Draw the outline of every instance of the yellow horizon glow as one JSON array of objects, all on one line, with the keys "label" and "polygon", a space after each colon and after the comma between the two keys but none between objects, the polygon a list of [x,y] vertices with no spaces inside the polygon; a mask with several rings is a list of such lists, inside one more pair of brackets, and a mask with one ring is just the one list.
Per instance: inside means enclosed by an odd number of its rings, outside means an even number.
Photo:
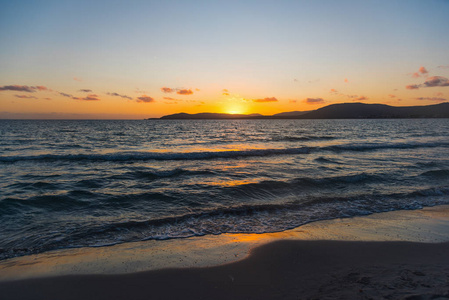
[{"label": "yellow horizon glow", "polygon": [[225,108],[225,113],[232,114],[246,114],[244,113],[248,110],[242,106],[244,105],[236,104],[231,104]]}]

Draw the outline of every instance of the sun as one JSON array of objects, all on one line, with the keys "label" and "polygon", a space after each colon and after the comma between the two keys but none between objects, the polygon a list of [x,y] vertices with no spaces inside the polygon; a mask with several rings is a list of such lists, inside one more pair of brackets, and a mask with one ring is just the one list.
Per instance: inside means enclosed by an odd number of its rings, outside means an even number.
[{"label": "sun", "polygon": [[229,105],[226,109],[226,113],[231,114],[242,114],[246,111],[244,109],[241,105],[235,104],[231,104],[233,105]]}]

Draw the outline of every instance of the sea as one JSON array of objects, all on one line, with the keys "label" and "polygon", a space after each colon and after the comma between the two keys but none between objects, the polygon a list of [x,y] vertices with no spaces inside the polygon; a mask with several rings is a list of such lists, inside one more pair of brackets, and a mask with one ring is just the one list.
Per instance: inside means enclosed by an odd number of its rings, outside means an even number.
[{"label": "sea", "polygon": [[315,221],[358,216],[387,211],[419,209],[426,206],[449,204],[449,119],[367,119],[361,120],[0,120],[0,260],[53,250],[83,247],[100,247],[139,241],[174,239],[228,233],[262,233],[283,231]]}]

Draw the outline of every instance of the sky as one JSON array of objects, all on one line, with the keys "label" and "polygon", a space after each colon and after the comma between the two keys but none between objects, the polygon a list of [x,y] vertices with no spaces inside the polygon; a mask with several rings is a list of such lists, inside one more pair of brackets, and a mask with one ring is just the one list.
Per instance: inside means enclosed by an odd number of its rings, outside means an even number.
[{"label": "sky", "polygon": [[255,113],[268,115],[281,112],[311,110],[336,103],[379,103],[397,106],[430,105],[449,101],[449,0],[303,1],[243,1],[187,1],[152,1],[78,0],[0,1],[0,118],[139,119],[182,112]]}]

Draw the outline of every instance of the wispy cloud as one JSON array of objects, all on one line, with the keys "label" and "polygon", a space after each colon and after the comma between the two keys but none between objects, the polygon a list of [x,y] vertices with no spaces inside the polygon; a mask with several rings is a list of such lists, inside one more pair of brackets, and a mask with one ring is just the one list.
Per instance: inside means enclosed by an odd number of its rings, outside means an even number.
[{"label": "wispy cloud", "polygon": [[176,89],[168,88],[170,87],[162,87],[161,90],[162,92],[167,93],[172,93],[176,91]]},{"label": "wispy cloud", "polygon": [[391,94],[387,95],[391,98],[396,98],[396,95]]},{"label": "wispy cloud", "polygon": [[100,99],[99,100],[98,95],[94,94],[90,94],[86,97],[77,99],[77,100],[90,101],[99,101]]},{"label": "wispy cloud", "polygon": [[32,87],[24,85],[8,85],[0,87],[0,91],[16,91],[27,92],[31,92],[29,93],[35,92],[36,88],[37,87]]},{"label": "wispy cloud", "polygon": [[321,98],[307,98],[303,100],[304,103],[309,104],[320,104],[325,103],[325,100]]},{"label": "wispy cloud", "polygon": [[176,101],[180,101],[181,100],[169,97],[163,97],[164,100]]},{"label": "wispy cloud", "polygon": [[230,95],[229,90],[225,89],[222,90],[222,95],[229,96]]},{"label": "wispy cloud", "polygon": [[61,92],[59,92],[60,95],[65,97],[72,98],[73,98],[73,96],[69,94]]},{"label": "wispy cloud", "polygon": [[[161,90],[164,93],[173,93],[175,92],[180,95],[192,95],[194,92],[193,93],[192,89],[182,89],[178,88],[162,87]],[[200,90],[196,88],[195,90],[197,91],[201,91]]]},{"label": "wispy cloud", "polygon": [[112,93],[108,92],[109,93],[105,93],[110,96],[115,96],[127,99],[132,100],[133,98],[126,95],[123,95],[113,92]]},{"label": "wispy cloud", "polygon": [[337,92],[339,91],[333,88],[331,90],[330,88],[330,93],[335,94],[339,93]]},{"label": "wispy cloud", "polygon": [[50,91],[52,90],[44,86],[33,86],[32,88],[39,91]]},{"label": "wispy cloud", "polygon": [[345,83],[348,83],[349,81],[346,77],[344,80]]},{"label": "wispy cloud", "polygon": [[266,97],[268,98],[258,99],[253,99],[253,102],[257,102],[261,103],[268,102],[277,102],[278,100],[277,98],[273,97]]},{"label": "wispy cloud", "polygon": [[135,93],[140,94],[146,94],[147,92],[138,88],[136,88],[135,91]]},{"label": "wispy cloud", "polygon": [[420,100],[438,101],[444,101],[448,100],[446,98],[434,97],[419,97],[415,99]]},{"label": "wispy cloud", "polygon": [[81,92],[90,93],[93,91],[90,89],[80,89],[79,91]]},{"label": "wispy cloud", "polygon": [[438,68],[443,69],[449,69],[449,65],[442,65],[438,66]]},{"label": "wispy cloud", "polygon": [[449,86],[449,79],[446,78],[441,76],[433,76],[429,78],[423,83],[424,86],[429,87],[435,87],[439,86],[441,87],[445,86]]},{"label": "wispy cloud", "polygon": [[407,84],[406,89],[412,90],[417,89],[419,89],[419,85],[415,84],[411,84],[413,85],[408,85]]},{"label": "wispy cloud", "polygon": [[418,78],[422,76],[426,76],[428,73],[427,69],[425,67],[421,66],[418,71],[412,74],[412,77],[417,78]]},{"label": "wispy cloud", "polygon": [[82,81],[82,79],[77,77],[73,77],[73,80],[80,82]]},{"label": "wispy cloud", "polygon": [[15,95],[15,97],[25,99],[38,99],[37,97],[25,95]]},{"label": "wispy cloud", "polygon": [[412,85],[408,85],[407,84],[406,89],[418,89],[422,87],[442,87],[449,86],[449,79],[441,76],[431,76],[433,77],[429,77],[423,84],[416,85],[416,84]]},{"label": "wispy cloud", "polygon": [[193,94],[193,91],[190,89],[180,89],[179,91],[178,89],[176,93],[180,95],[189,95]]},{"label": "wispy cloud", "polygon": [[61,92],[59,92],[60,95],[65,97],[70,98],[74,100],[91,101],[99,101],[98,95],[94,94],[89,94],[88,96],[84,97],[76,97],[70,94],[65,93]]},{"label": "wispy cloud", "polygon": [[44,86],[35,86],[17,85],[5,85],[7,86],[2,86],[0,87],[0,91],[15,91],[32,93],[38,91],[52,91],[52,90]]},{"label": "wispy cloud", "polygon": [[354,99],[356,101],[363,101],[368,100],[368,97],[364,96],[361,96]]},{"label": "wispy cloud", "polygon": [[136,101],[140,103],[147,103],[154,102],[154,99],[153,98],[146,95],[142,95],[141,97],[138,97]]}]

